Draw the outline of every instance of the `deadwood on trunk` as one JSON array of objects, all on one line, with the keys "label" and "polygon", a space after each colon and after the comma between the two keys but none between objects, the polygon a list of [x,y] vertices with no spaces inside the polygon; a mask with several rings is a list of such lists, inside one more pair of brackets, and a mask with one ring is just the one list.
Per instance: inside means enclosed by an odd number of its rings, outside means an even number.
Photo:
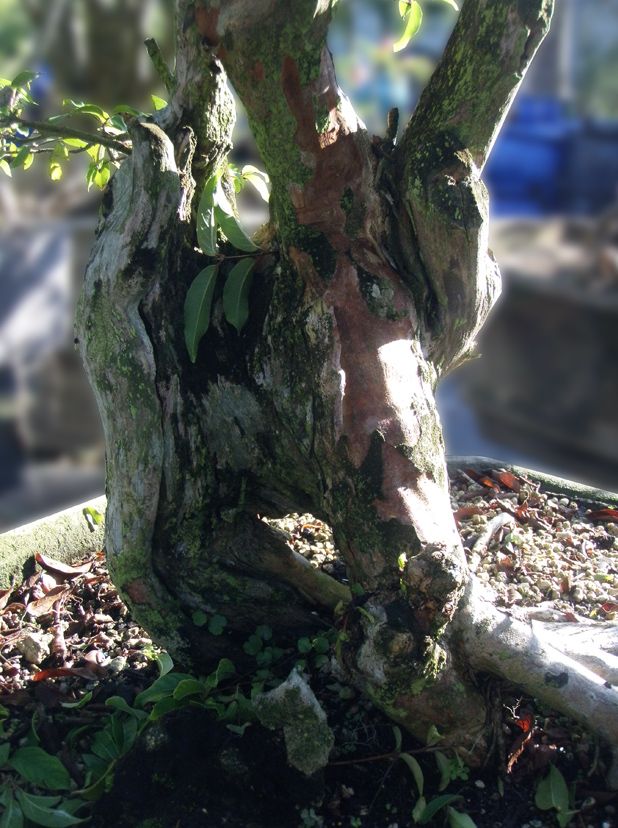
[{"label": "deadwood on trunk", "polygon": [[[109,189],[79,311],[79,336],[106,430],[109,496],[107,538],[110,572],[139,620],[185,665],[199,670],[223,654],[242,660],[242,642],[260,623],[272,626],[277,640],[290,641],[332,619],[333,608],[346,604],[341,668],[387,713],[423,739],[432,724],[472,763],[483,760],[488,742],[485,701],[476,684],[475,670],[506,674],[501,661],[478,654],[510,629],[507,617],[479,603],[451,513],[441,431],[433,394],[437,378],[466,354],[498,291],[499,273],[487,249],[487,197],[478,173],[516,88],[548,24],[551,4],[544,0],[517,2],[467,0],[447,51],[398,147],[368,135],[338,85],[326,38],[332,4],[325,0],[228,0],[178,0],[178,55],[169,106],[150,120],[132,124],[133,150]],[[193,365],[185,350],[182,322],[187,287],[208,260],[196,252],[195,208],[204,180],[224,163],[234,122],[226,74],[241,97],[272,185],[270,226],[257,264],[248,325],[240,335],[225,322],[217,289],[211,325]],[[362,612],[349,602],[349,589],[300,559],[262,518],[308,510],[330,523],[352,580],[365,590]],[[527,632],[519,628],[504,643],[513,660],[507,676],[543,696],[541,657],[527,658]],[[226,635],[214,637],[191,621],[196,610],[227,616]],[[581,717],[597,728],[599,719],[582,707]],[[574,713],[577,690],[564,703]]]}]

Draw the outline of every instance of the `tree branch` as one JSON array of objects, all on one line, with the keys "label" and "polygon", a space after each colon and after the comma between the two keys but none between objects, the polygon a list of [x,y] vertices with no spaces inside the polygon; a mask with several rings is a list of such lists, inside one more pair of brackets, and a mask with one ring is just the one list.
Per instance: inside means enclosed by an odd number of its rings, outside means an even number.
[{"label": "tree branch", "polygon": [[414,152],[419,140],[427,145],[438,136],[450,135],[454,149],[468,151],[477,167],[481,169],[527,69],[548,28],[553,8],[553,0],[465,0],[459,19],[442,58],[423,94],[405,133],[404,140],[407,152]]},{"label": "tree branch", "polygon": [[168,93],[173,95],[176,85],[176,81],[174,77],[166,63],[158,45],[154,38],[149,38],[144,41],[147,51],[157,73],[164,84]]},{"label": "tree branch", "polygon": [[421,251],[422,260],[413,268],[422,294],[417,306],[423,320],[426,350],[439,376],[472,355],[476,336],[500,291],[500,273],[488,249],[488,196],[479,174],[526,70],[549,25],[554,0],[467,0],[443,57],[412,116],[395,157],[400,199],[398,223],[411,251]]},{"label": "tree branch", "polygon": [[549,636],[540,635],[537,628],[499,611],[487,600],[479,583],[473,577],[455,622],[472,668],[477,671],[486,671],[502,677],[523,688],[532,695],[579,721],[594,731],[612,747],[614,760],[608,779],[611,788],[618,789],[618,694],[609,682],[560,650],[560,638],[554,643]]},{"label": "tree branch", "polygon": [[99,144],[127,155],[131,153],[131,147],[113,138],[103,135],[95,134],[82,130],[69,127],[58,126],[47,122],[42,122],[25,119],[11,115],[9,119],[3,119],[2,123],[16,123],[20,126],[29,129],[35,130],[43,136],[56,136],[60,138],[74,138],[83,141],[92,146]]}]

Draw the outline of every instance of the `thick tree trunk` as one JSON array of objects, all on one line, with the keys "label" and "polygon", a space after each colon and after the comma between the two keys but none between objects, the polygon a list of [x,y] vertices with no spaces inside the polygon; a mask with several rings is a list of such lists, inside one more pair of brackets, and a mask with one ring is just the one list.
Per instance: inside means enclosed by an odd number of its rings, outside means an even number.
[{"label": "thick tree trunk", "polygon": [[[513,661],[480,650],[494,644],[505,618],[478,599],[451,513],[441,431],[433,394],[438,377],[465,357],[499,290],[499,273],[487,248],[487,198],[479,174],[503,117],[550,19],[551,0],[467,0],[448,48],[399,145],[371,140],[338,86],[325,40],[331,4],[325,0],[301,0],[297,3],[234,0],[225,4],[180,0],[176,88],[169,107],[151,120],[132,124],[133,153],[111,183],[79,311],[78,333],[104,422],[107,443],[108,487],[107,549],[111,574],[136,616],[181,663],[198,669],[224,654],[242,662],[242,643],[258,624],[269,624],[283,643],[331,620],[334,607],[350,603],[349,589],[312,567],[260,518],[307,509],[329,523],[351,579],[365,590],[364,612],[346,611],[348,639],[341,651],[341,667],[382,709],[422,739],[433,724],[471,763],[483,760],[490,735],[485,700],[476,685],[474,670],[502,673],[526,686],[527,627],[521,623],[505,645]],[[195,250],[195,193],[226,158],[233,119],[226,72],[243,101],[272,185],[270,240],[258,261],[248,324],[240,336],[224,320],[217,294],[211,328],[201,342],[197,364],[190,363],[183,339],[182,312],[187,288],[205,261]],[[230,622],[225,636],[213,636],[191,621],[196,610],[223,614]],[[617,704],[586,675],[582,681],[607,716],[618,712]],[[542,665],[528,683],[542,696]],[[570,692],[564,705],[572,713],[577,706]]]}]

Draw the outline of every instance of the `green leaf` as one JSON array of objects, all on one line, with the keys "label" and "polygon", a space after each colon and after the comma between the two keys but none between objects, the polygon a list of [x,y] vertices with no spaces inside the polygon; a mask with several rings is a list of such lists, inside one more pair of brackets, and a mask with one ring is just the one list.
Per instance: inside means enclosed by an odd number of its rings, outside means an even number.
[{"label": "green leaf", "polygon": [[265,202],[269,202],[270,194],[268,188],[269,176],[264,172],[252,165],[245,165],[242,169],[241,176],[255,188],[258,193]]},{"label": "green leaf", "polygon": [[233,267],[228,276],[223,290],[223,309],[226,320],[240,332],[246,323],[249,313],[248,299],[253,276],[254,258],[243,258]]},{"label": "green leaf", "polygon": [[243,736],[246,730],[251,724],[251,722],[245,722],[244,724],[240,725],[231,724],[227,724],[226,727],[231,732],[240,736]]},{"label": "green leaf", "polygon": [[227,215],[219,206],[215,205],[214,211],[216,220],[223,233],[228,240],[235,248],[244,252],[255,252],[259,249],[246,234],[234,215]]},{"label": "green leaf", "polygon": [[571,810],[563,812],[559,812],[555,815],[560,828],[566,828],[571,822],[573,816],[579,812],[576,810]]},{"label": "green leaf", "polygon": [[194,625],[198,627],[204,626],[208,621],[208,616],[201,610],[197,610],[192,613],[192,620]]},{"label": "green leaf", "polygon": [[159,671],[159,675],[163,676],[170,672],[174,668],[174,663],[171,657],[167,652],[163,651],[163,652],[157,654],[156,659],[158,665]]},{"label": "green leaf", "polygon": [[86,151],[88,155],[94,161],[97,166],[102,159],[104,152],[104,147],[100,144],[94,144],[89,146]]},{"label": "green leaf", "polygon": [[458,811],[448,805],[447,810],[447,815],[450,828],[477,828],[476,824],[469,815]]},{"label": "green leaf", "polygon": [[415,804],[414,808],[412,812],[412,818],[415,824],[418,824],[419,820],[421,817],[427,805],[425,798],[422,795]]},{"label": "green leaf", "polygon": [[107,727],[96,733],[92,742],[91,749],[95,756],[108,762],[118,759],[122,754],[121,746],[119,746],[113,736],[110,728]]},{"label": "green leaf", "polygon": [[432,799],[426,806],[418,819],[418,823],[423,825],[429,823],[438,811],[455,801],[462,798],[461,796],[450,794],[445,794]]},{"label": "green leaf", "polygon": [[567,785],[562,773],[553,765],[551,765],[547,776],[542,779],[537,788],[535,796],[535,803],[538,808],[542,810],[548,810],[553,808],[560,812],[566,812],[569,808],[569,798]]},{"label": "green leaf", "polygon": [[109,161],[103,161],[97,168],[92,178],[93,183],[101,190],[105,188],[111,176],[111,169]]},{"label": "green leaf", "polygon": [[145,114],[136,108],[126,104],[115,105],[111,112],[111,115],[122,114],[128,114],[137,117],[143,116]]},{"label": "green leaf", "polygon": [[205,681],[206,689],[213,689],[219,686],[220,683],[235,673],[235,667],[231,660],[227,658],[224,658],[220,660],[216,669],[213,673],[209,674]]},{"label": "green leaf", "polygon": [[100,107],[96,105],[76,101],[69,99],[64,99],[63,104],[82,114],[91,115],[102,124],[106,122],[109,118],[109,114]]},{"label": "green leaf", "polygon": [[61,165],[56,162],[51,161],[49,169],[50,180],[54,181],[59,181],[62,177],[62,170]]},{"label": "green leaf", "polygon": [[88,146],[88,142],[81,139],[68,137],[70,138],[62,138],[63,143],[71,147],[80,149],[84,148]]},{"label": "green leaf", "polygon": [[92,507],[88,506],[83,508],[82,512],[87,519],[90,518],[95,525],[99,525],[103,522],[104,518],[104,514]]},{"label": "green leaf", "polygon": [[28,796],[37,804],[43,807],[52,808],[58,804],[62,799],[62,795],[58,795],[46,796],[36,795],[29,793]]},{"label": "green leaf", "polygon": [[243,649],[246,654],[251,655],[255,655],[262,650],[263,646],[263,641],[261,637],[253,633],[243,645]]},{"label": "green leaf", "polygon": [[18,789],[17,788],[16,794],[24,815],[30,820],[36,824],[50,828],[64,828],[84,822],[86,820],[74,816],[63,809],[46,807],[36,802],[39,798]]},{"label": "green leaf", "polygon": [[184,700],[179,700],[171,696],[160,699],[160,700],[155,703],[149,717],[151,721],[156,721],[168,713],[172,711],[186,706]]},{"label": "green leaf", "polygon": [[451,764],[449,758],[443,753],[438,751],[434,754],[441,777],[438,789],[439,791],[443,791],[447,787],[451,780]]},{"label": "green leaf", "polygon": [[35,785],[53,790],[70,788],[71,782],[70,776],[66,768],[58,758],[49,754],[38,746],[18,748],[10,759],[9,763],[23,778]]},{"label": "green leaf", "polygon": [[260,625],[255,629],[255,634],[260,637],[263,641],[267,641],[271,640],[273,635],[271,626],[265,625]]},{"label": "green leaf", "polygon": [[432,746],[436,744],[443,738],[437,729],[435,725],[431,725],[429,729],[427,734],[426,741],[427,746]]},{"label": "green leaf", "polygon": [[406,764],[413,776],[419,793],[419,797],[423,797],[424,783],[424,775],[420,765],[414,757],[407,753],[400,753],[400,759]]},{"label": "green leaf", "polygon": [[215,218],[222,231],[231,244],[238,249],[247,252],[256,252],[258,248],[245,233],[234,214],[232,207],[221,185],[220,181],[218,181],[214,192],[214,202]]},{"label": "green leaf", "polygon": [[151,94],[151,98],[155,111],[161,110],[167,106],[168,102],[157,95]]},{"label": "green leaf", "polygon": [[25,171],[33,164],[34,156],[29,150],[28,146],[22,146],[12,161],[12,167],[16,168],[23,167]]},{"label": "green leaf", "polygon": [[[127,131],[127,127],[126,123],[124,119],[120,114],[114,114],[110,116],[109,126],[105,128],[107,132],[111,132],[113,134],[124,133]],[[109,129],[110,125],[113,129]]]},{"label": "green leaf", "polygon": [[404,18],[410,10],[410,0],[399,0],[398,6],[398,10],[400,15],[400,17]]},{"label": "green leaf", "polygon": [[10,166],[7,160],[3,159],[1,160],[0,161],[0,168],[8,177],[12,177],[11,167]]},{"label": "green leaf", "polygon": [[115,733],[116,743],[120,748],[122,755],[123,755],[132,748],[137,738],[137,720],[132,717],[121,716],[120,713],[113,713],[116,718],[116,722],[119,726],[120,733]]},{"label": "green leaf", "polygon": [[300,653],[305,654],[310,652],[312,648],[311,642],[308,637],[301,637],[297,642],[297,648]]},{"label": "green leaf", "polygon": [[213,176],[205,185],[198,205],[197,218],[197,238],[200,249],[206,254],[210,256],[214,256],[218,253],[217,242],[217,228],[214,210],[214,191],[217,184],[217,177]]},{"label": "green leaf", "polygon": [[138,720],[142,720],[146,718],[148,714],[145,711],[131,707],[126,701],[126,700],[119,696],[112,696],[107,699],[105,703],[108,706],[114,709],[127,714]]},{"label": "green leaf", "polygon": [[146,704],[156,702],[168,696],[171,696],[178,685],[184,680],[192,678],[189,674],[179,673],[170,673],[160,677],[150,686],[136,696],[135,701],[135,706],[142,707]]},{"label": "green leaf", "polygon": [[211,634],[215,636],[221,635],[224,629],[228,623],[227,618],[219,614],[215,614],[208,622],[208,629]]},{"label": "green leaf", "polygon": [[[113,771],[116,763],[112,763],[102,768],[99,774],[95,774],[96,777],[94,781],[90,781],[94,778],[90,775],[88,785],[77,792],[88,801],[97,801],[102,795],[110,790],[113,782]],[[84,761],[90,755],[84,755],[83,757]],[[89,757],[91,761],[97,757]]]},{"label": "green leaf", "polygon": [[411,39],[418,31],[421,25],[423,13],[418,0],[411,0],[409,10],[406,16],[406,23],[404,31],[399,40],[393,46],[393,51],[398,52],[404,49],[408,44]]},{"label": "green leaf", "polygon": [[32,81],[38,77],[40,73],[25,70],[21,72],[15,77],[11,83],[11,87],[18,89],[22,89],[26,88]]},{"label": "green leaf", "polygon": [[209,265],[200,272],[193,281],[187,293],[184,308],[184,327],[185,341],[191,362],[196,363],[198,347],[203,335],[207,332],[210,322],[211,308],[218,271],[218,265]]},{"label": "green leaf", "polygon": [[76,798],[72,796],[69,800],[69,798],[62,799],[61,808],[70,814],[73,815],[78,811],[88,804],[83,800]]},{"label": "green leaf", "polygon": [[328,639],[324,636],[318,636],[312,641],[312,646],[314,651],[319,654],[325,654],[329,652],[330,648],[330,643]]},{"label": "green leaf", "polygon": [[175,688],[173,695],[174,699],[181,700],[189,696],[200,695],[204,695],[206,691],[204,683],[196,679],[191,678],[183,681]]},{"label": "green leaf", "polygon": [[5,807],[0,819],[0,828],[23,828],[23,814],[21,809],[11,794],[5,802]]},{"label": "green leaf", "polygon": [[272,652],[272,648],[267,648],[259,652],[255,655],[257,665],[260,667],[266,667],[272,664],[273,659]]},{"label": "green leaf", "polygon": [[450,6],[457,11],[459,11],[459,6],[456,1],[457,0],[442,0],[445,2]]},{"label": "green leaf", "polygon": [[10,752],[11,747],[10,743],[6,742],[0,745],[0,768],[4,766],[8,759]]},{"label": "green leaf", "polygon": [[87,691],[78,701],[74,702],[66,703],[68,702],[61,703],[61,707],[68,709],[80,709],[86,705],[92,698],[93,694],[92,691]]}]

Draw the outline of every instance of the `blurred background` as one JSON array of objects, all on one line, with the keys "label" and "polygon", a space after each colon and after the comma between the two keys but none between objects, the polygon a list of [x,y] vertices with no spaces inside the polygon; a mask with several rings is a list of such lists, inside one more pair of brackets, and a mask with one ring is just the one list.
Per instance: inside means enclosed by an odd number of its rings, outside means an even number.
[{"label": "blurred background", "polygon": [[[484,176],[492,195],[491,245],[504,273],[503,295],[479,339],[481,356],[441,382],[438,399],[449,454],[490,456],[618,491],[618,45],[618,0],[558,0],[553,27],[530,71],[494,149]],[[28,171],[0,177],[0,532],[103,492],[104,449],[96,407],[73,344],[72,314],[95,230],[101,192],[85,188],[85,160],[76,154],[58,182],[49,181],[48,164],[39,157]],[[154,36],[171,61],[171,0],[0,0],[0,76],[10,78],[26,67],[41,72],[33,87],[37,120],[60,111],[64,97],[109,107],[122,103],[149,111],[151,93],[165,97],[142,44],[145,37]],[[425,0],[422,30],[402,52],[394,54],[391,47],[402,29],[395,0],[339,0],[330,40],[341,82],[372,133],[384,134],[388,109],[398,105],[404,122],[412,111],[453,27],[457,15],[446,2]],[[261,166],[241,110],[235,137],[236,161]],[[262,219],[253,204],[252,224]]]}]

